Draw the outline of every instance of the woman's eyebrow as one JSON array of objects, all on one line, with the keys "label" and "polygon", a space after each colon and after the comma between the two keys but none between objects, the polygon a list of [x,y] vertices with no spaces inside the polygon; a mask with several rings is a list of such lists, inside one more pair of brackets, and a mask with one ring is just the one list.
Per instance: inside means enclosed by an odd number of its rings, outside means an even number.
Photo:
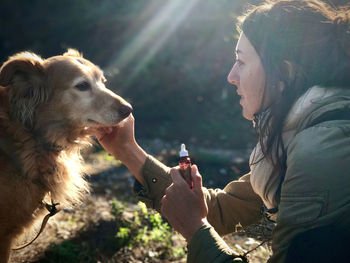
[{"label": "woman's eyebrow", "polygon": [[[241,58],[244,57],[245,56],[243,52],[241,51],[243,50],[237,49],[235,51],[235,57],[237,61],[239,54]],[[242,55],[243,53],[243,56]]]}]

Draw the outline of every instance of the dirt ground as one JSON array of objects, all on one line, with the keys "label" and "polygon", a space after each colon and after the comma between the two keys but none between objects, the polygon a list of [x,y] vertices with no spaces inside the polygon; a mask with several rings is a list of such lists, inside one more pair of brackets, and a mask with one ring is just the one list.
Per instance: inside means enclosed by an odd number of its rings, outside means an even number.
[{"label": "dirt ground", "polygon": [[[128,204],[126,210],[132,212],[136,207],[136,200],[132,193],[133,178],[131,174],[119,163],[104,153],[89,153],[85,157],[90,176],[91,192],[83,204],[73,209],[64,209],[50,219],[44,231],[34,243],[22,250],[13,252],[10,262],[23,263],[36,262],[45,263],[56,262],[53,256],[59,249],[65,246],[73,246],[69,249],[78,255],[73,262],[128,262],[132,263],[145,262],[186,262],[185,257],[175,261],[164,260],[157,257],[157,247],[135,247],[131,249],[123,248],[118,250],[113,243],[107,241],[115,236],[118,228],[110,212],[111,208],[110,202],[114,199],[124,200]],[[241,231],[223,237],[233,249],[240,253],[248,251],[259,245],[264,237],[262,236],[264,225],[256,225],[246,231]],[[266,261],[271,253],[269,246],[265,244],[258,248],[249,255],[250,261],[256,263]],[[172,242],[175,247],[186,247],[185,241],[179,234],[172,236]],[[35,230],[25,236],[18,244],[24,243],[35,235]],[[40,227],[40,221],[36,228]]]}]

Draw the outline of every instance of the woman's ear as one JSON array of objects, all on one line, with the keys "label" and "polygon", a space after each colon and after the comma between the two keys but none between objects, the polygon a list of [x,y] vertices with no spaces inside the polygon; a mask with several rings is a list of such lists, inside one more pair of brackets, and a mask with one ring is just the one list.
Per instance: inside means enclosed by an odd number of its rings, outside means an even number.
[{"label": "woman's ear", "polygon": [[286,81],[290,82],[290,80],[294,79],[295,75],[295,65],[289,61],[287,60],[283,60],[283,63],[281,69],[283,75],[285,76],[286,80]]},{"label": "woman's ear", "polygon": [[10,113],[11,117],[19,121],[27,128],[32,129],[34,122],[34,117],[35,111],[38,105],[48,100],[49,94],[46,78],[46,76],[43,65],[43,60],[38,56],[32,53],[27,52],[23,52],[11,57],[3,65],[0,69],[0,85],[9,88],[9,93]]}]

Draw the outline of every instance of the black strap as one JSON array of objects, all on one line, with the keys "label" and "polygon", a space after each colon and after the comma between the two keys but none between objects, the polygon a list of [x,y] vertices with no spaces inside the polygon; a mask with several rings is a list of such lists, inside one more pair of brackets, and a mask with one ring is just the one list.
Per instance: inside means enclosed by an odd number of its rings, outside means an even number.
[{"label": "black strap", "polygon": [[335,120],[350,120],[350,108],[345,108],[341,109],[337,109],[332,111],[329,111],[316,118],[305,127],[302,130],[316,125],[323,122]]},{"label": "black strap", "polygon": [[41,227],[39,231],[35,237],[29,242],[20,246],[12,248],[12,250],[20,250],[30,245],[37,239],[44,229],[50,217],[54,216],[54,215],[60,211],[60,209],[56,207],[60,204],[58,203],[54,203],[51,199],[51,204],[45,203],[44,204],[46,208],[49,212],[44,218],[42,222]]}]

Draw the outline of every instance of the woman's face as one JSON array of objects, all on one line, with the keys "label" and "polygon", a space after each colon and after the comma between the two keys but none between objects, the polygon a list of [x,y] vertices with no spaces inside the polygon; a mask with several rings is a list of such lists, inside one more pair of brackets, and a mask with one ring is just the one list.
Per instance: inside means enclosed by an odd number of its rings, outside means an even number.
[{"label": "woman's face", "polygon": [[241,97],[240,102],[242,109],[242,114],[247,120],[254,120],[254,114],[258,113],[263,108],[262,104],[265,88],[265,72],[259,56],[247,37],[242,32],[236,46],[236,61],[231,70],[227,78],[229,82],[237,87],[237,94]]}]

